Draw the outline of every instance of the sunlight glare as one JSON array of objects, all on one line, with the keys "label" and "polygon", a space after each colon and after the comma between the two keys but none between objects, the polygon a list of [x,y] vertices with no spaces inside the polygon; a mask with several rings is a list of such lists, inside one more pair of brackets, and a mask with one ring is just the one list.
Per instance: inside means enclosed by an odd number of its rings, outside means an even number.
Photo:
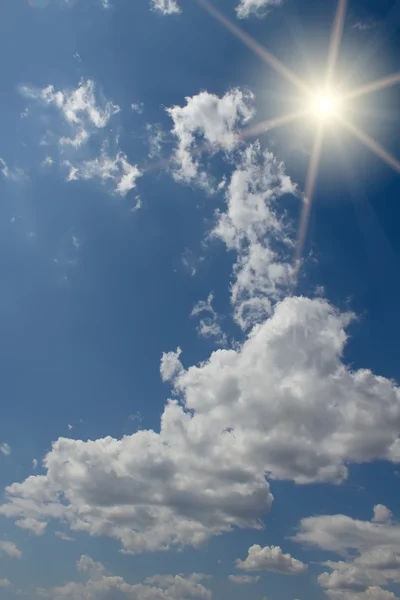
[{"label": "sunlight glare", "polygon": [[338,109],[339,105],[339,101],[337,97],[333,94],[329,92],[324,92],[322,93],[318,93],[313,100],[312,107],[312,112],[319,118],[325,118],[333,117],[336,113]]}]

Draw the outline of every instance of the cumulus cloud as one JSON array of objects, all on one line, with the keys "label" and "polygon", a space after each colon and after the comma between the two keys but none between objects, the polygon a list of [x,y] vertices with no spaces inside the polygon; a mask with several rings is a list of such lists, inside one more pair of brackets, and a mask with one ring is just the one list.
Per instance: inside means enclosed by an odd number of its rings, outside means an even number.
[{"label": "cumulus cloud", "polygon": [[180,8],[176,0],[150,0],[150,4],[153,10],[157,11],[164,15],[168,15],[175,14],[181,12]]},{"label": "cumulus cloud", "polygon": [[47,524],[46,522],[42,522],[37,520],[33,518],[23,518],[25,519],[16,520],[15,523],[19,528],[25,529],[39,536],[43,535],[45,531]]},{"label": "cumulus cloud", "polygon": [[190,316],[199,318],[199,323],[197,329],[199,335],[205,338],[212,339],[218,344],[224,346],[227,344],[227,337],[221,326],[219,317],[212,305],[213,299],[213,294],[210,293],[206,301],[199,301],[194,307]]},{"label": "cumulus cloud", "polygon": [[351,553],[352,558],[347,561],[327,561],[322,564],[330,570],[319,575],[318,582],[332,600],[347,600],[354,599],[358,600],[394,598],[389,591],[381,588],[390,584],[400,582],[400,525],[392,521],[392,514],[384,505],[375,505],[374,510],[374,518],[370,521],[363,521],[350,518],[343,515],[325,515],[303,519],[300,524],[300,529],[294,540],[342,554]]},{"label": "cumulus cloud", "polygon": [[236,8],[236,13],[238,18],[241,19],[247,18],[251,16],[255,16],[261,18],[267,15],[271,8],[277,7],[283,5],[283,0],[240,0],[239,4]]},{"label": "cumulus cloud", "polygon": [[148,578],[142,583],[133,585],[128,583],[121,577],[113,575],[107,573],[103,565],[84,554],[77,563],[77,570],[84,575],[84,582],[70,582],[62,586],[48,590],[42,589],[38,590],[40,595],[61,600],[74,599],[97,600],[101,598],[118,598],[118,600],[147,600],[151,599],[164,600],[211,600],[211,592],[198,581],[202,579],[196,574],[185,577],[181,575],[158,575]]},{"label": "cumulus cloud", "polygon": [[285,295],[293,279],[293,268],[291,263],[292,243],[287,227],[279,214],[276,203],[279,198],[286,194],[297,194],[297,189],[285,172],[284,165],[270,152],[261,150],[260,144],[257,142],[248,146],[238,154],[236,165],[226,192],[226,210],[217,213],[217,223],[212,234],[224,242],[228,250],[236,252],[237,260],[234,266],[234,278],[231,294],[231,298],[237,322],[244,330],[264,320],[271,311],[274,303]]},{"label": "cumulus cloud", "polygon": [[14,542],[8,541],[0,541],[0,551],[4,552],[9,556],[13,558],[20,558],[22,557],[22,553],[19,549]]},{"label": "cumulus cloud", "polygon": [[5,442],[4,442],[0,444],[0,453],[1,453],[5,456],[9,456],[11,453],[11,448],[9,444]]},{"label": "cumulus cloud", "polygon": [[7,588],[11,586],[11,584],[9,580],[5,578],[0,578],[0,588]]},{"label": "cumulus cloud", "polygon": [[185,106],[176,106],[165,109],[173,121],[172,133],[177,139],[178,144],[173,157],[173,175],[176,180],[187,183],[196,183],[209,191],[212,187],[208,177],[200,163],[201,154],[205,151],[212,154],[221,149],[231,150],[239,143],[238,128],[246,123],[252,118],[254,111],[252,104],[253,94],[239,89],[233,89],[220,97],[205,91],[191,97],[187,97]]},{"label": "cumulus cloud", "polygon": [[289,554],[284,554],[282,550],[279,546],[270,546],[262,547],[259,545],[254,545],[249,548],[247,558],[244,560],[236,559],[236,568],[248,571],[272,571],[292,575],[300,574],[307,570],[307,565],[294,558]]},{"label": "cumulus cloud", "polygon": [[[343,554],[350,550],[356,550],[360,552],[365,552],[378,548],[395,549],[400,547],[400,524],[386,519],[382,522],[376,520],[375,516],[377,511],[375,506],[374,517],[371,521],[364,521],[352,518],[342,514],[308,517],[301,520],[299,531],[293,539],[298,542],[315,546],[327,550]],[[378,510],[383,512],[382,504],[377,506],[382,507]],[[373,446],[376,441],[372,440]],[[391,512],[387,510],[387,514]]]},{"label": "cumulus cloud", "polygon": [[[392,381],[373,375],[369,370],[348,370],[341,358],[347,338],[346,329],[352,316],[339,313],[326,300],[290,297],[279,303],[270,318],[254,328],[245,342],[234,349],[219,349],[200,365],[185,369],[180,360],[180,351],[164,355],[160,372],[165,380],[170,380],[177,399],[168,401],[162,414],[160,432],[140,430],[121,439],[107,438],[87,441],[59,438],[43,461],[45,473],[8,486],[0,513],[13,519],[32,518],[41,521],[56,520],[68,523],[71,529],[119,539],[125,552],[142,552],[189,545],[196,547],[214,535],[230,531],[235,527],[262,528],[261,518],[269,512],[272,498],[266,478],[292,480],[298,483],[343,481],[347,475],[346,462],[369,462],[375,459],[398,460],[400,411],[399,390]],[[367,530],[366,540],[375,535],[380,541],[385,531],[389,539],[400,535],[393,524],[369,522],[358,526],[345,516],[303,520],[298,536],[299,541],[320,539],[329,549],[346,548],[346,541],[363,540],[362,531]]]}]

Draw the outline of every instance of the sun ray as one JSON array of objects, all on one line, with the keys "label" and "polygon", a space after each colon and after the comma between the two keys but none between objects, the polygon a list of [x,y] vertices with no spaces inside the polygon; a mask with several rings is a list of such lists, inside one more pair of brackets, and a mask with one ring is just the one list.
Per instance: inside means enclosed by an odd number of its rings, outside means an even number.
[{"label": "sun ray", "polygon": [[272,119],[264,121],[252,127],[243,130],[237,135],[241,138],[244,139],[248,137],[256,136],[264,132],[266,132],[281,126],[288,124],[305,116],[308,111],[302,110],[291,113]]},{"label": "sun ray", "polygon": [[206,10],[211,16],[217,20],[227,29],[232,33],[245,45],[276,71],[289,81],[309,95],[311,92],[308,86],[293,72],[263,46],[248,34],[236,25],[224,15],[208,0],[196,0],[196,2]]},{"label": "sun ray", "polygon": [[316,131],[306,179],[306,185],[300,221],[298,237],[296,248],[294,269],[296,274],[300,267],[300,262],[306,238],[313,198],[320,160],[323,140],[323,123],[319,123]]},{"label": "sun ray", "polygon": [[[254,126],[242,129],[236,134],[238,139],[245,139],[262,134],[295,121],[306,115],[308,111],[300,110],[272,119],[263,121]],[[144,169],[147,173],[165,169],[174,161],[175,156],[173,153],[171,156],[155,163],[149,165]],[[215,150],[206,141],[197,148],[192,149],[191,153],[193,157],[198,156],[210,149]]]},{"label": "sun ray", "polygon": [[339,53],[343,32],[348,0],[338,0],[337,10],[331,38],[330,47],[328,58],[326,76],[326,87],[329,88],[333,76]]},{"label": "sun ray", "polygon": [[400,83],[400,72],[393,74],[388,76],[365,85],[357,89],[350,92],[343,97],[344,100],[349,100],[357,98],[394,85]]},{"label": "sun ray", "polygon": [[396,171],[400,173],[400,161],[399,161],[389,153],[374,140],[349,121],[342,116],[335,117],[340,121],[342,125],[350,131],[357,139],[363,143],[385,162]]}]

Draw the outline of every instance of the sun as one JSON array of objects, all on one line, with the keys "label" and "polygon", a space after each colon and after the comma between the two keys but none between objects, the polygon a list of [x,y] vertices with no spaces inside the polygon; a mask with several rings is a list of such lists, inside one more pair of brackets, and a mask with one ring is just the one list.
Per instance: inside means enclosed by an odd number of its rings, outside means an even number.
[{"label": "sun", "polygon": [[317,92],[312,99],[311,104],[311,110],[312,114],[318,118],[326,119],[334,117],[338,112],[340,105],[340,101],[337,95],[332,92],[328,91],[324,91],[322,92]]}]

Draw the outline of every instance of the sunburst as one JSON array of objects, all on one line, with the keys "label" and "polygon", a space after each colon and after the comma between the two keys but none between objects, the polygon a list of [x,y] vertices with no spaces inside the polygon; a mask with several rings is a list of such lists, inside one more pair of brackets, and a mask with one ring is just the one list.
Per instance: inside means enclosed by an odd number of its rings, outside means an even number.
[{"label": "sunburst", "polygon": [[300,220],[294,263],[296,274],[301,262],[318,172],[326,125],[333,122],[340,124],[396,171],[400,173],[400,162],[345,116],[346,105],[352,100],[391,86],[400,83],[400,73],[392,74],[353,90],[340,93],[336,92],[333,85],[336,66],[340,50],[348,0],[339,0],[332,31],[324,81],[320,89],[315,89],[300,78],[262,45],[228,18],[208,0],[197,0],[195,1],[267,64],[297,88],[303,100],[301,110],[259,124],[242,132],[242,137],[259,134],[308,115],[315,120],[315,131],[306,180],[305,191]]}]

